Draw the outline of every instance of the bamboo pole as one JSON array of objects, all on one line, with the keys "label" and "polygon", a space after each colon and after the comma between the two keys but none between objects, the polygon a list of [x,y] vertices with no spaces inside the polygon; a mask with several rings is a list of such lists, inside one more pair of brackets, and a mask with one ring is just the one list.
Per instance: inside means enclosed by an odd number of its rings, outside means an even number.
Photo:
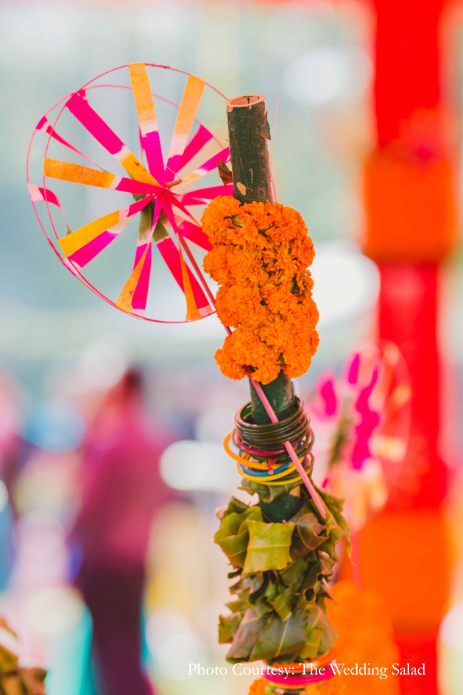
[{"label": "bamboo pole", "polygon": [[[227,101],[227,111],[231,162],[233,173],[234,197],[242,203],[259,202],[273,202],[273,189],[267,141],[271,138],[264,97],[257,95],[244,95]],[[277,379],[266,385],[261,385],[278,419],[282,419],[292,414],[297,408],[293,384],[281,371]],[[271,421],[254,387],[251,382],[251,399],[254,423],[259,424],[266,424]]]},{"label": "bamboo pole", "polygon": [[[227,112],[231,162],[233,173],[234,197],[242,203],[259,202],[273,202],[273,188],[267,143],[271,138],[264,97],[256,94],[241,96],[227,101]],[[282,371],[275,380],[265,385],[259,384],[273,409],[278,419],[283,419],[295,412],[298,406],[292,381]],[[286,493],[271,503],[266,504],[261,502],[267,513],[275,521],[291,518],[300,506],[299,498],[293,494]],[[251,380],[250,384],[253,421],[257,424],[266,424],[270,422],[270,418]]]}]

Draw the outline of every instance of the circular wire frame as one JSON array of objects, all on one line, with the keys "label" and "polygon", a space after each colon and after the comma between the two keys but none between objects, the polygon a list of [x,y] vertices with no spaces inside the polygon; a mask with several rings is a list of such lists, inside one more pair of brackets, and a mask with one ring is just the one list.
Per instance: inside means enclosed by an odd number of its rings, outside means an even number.
[{"label": "circular wire frame", "polygon": [[[45,148],[44,157],[46,158],[56,127],[70,97],[85,90],[107,88],[118,88],[132,91],[131,87],[118,84],[106,84],[96,85],[92,83],[110,74],[129,67],[128,65],[123,65],[111,69],[90,80],[77,90],[61,98],[45,113],[45,117],[62,104],[57,116],[51,125],[52,129],[48,136]],[[70,259],[62,255],[56,244],[49,234],[41,218],[36,206],[37,201],[31,200],[36,215],[42,230],[55,253],[66,268],[96,295],[115,308],[119,308],[115,302],[97,288],[84,274],[79,266]],[[50,198],[44,174],[42,184],[45,194],[45,202],[49,219],[56,242],[60,240],[50,209]],[[214,298],[201,271],[196,267],[198,279],[204,289],[213,309],[214,307]],[[169,321],[133,313],[129,314],[134,317],[156,323],[186,323],[189,319]],[[38,131],[35,129],[30,141],[27,154],[27,182],[29,187],[31,186],[30,175],[30,159],[31,149]],[[167,66],[151,63],[144,63],[148,67],[169,70],[189,77],[191,73]],[[207,82],[203,81],[205,86],[209,88],[226,101],[227,97],[217,89]],[[157,98],[179,109],[178,105],[162,96],[152,93]],[[213,140],[222,148],[222,145],[217,137],[212,133]],[[200,121],[195,117],[194,122],[201,126]]]}]

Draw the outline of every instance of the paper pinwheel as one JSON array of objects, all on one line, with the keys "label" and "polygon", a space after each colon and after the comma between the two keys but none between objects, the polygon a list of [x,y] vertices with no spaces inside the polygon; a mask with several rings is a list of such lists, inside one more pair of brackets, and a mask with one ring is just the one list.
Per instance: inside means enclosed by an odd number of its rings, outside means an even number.
[{"label": "paper pinwheel", "polygon": [[410,431],[411,407],[411,387],[407,368],[403,357],[395,344],[385,341],[378,346],[371,343],[348,359],[343,375],[338,378],[332,373],[322,375],[318,382],[315,397],[309,400],[307,406],[312,425],[318,432],[313,452],[317,462],[318,483],[323,483],[332,492],[344,498],[346,502],[346,512],[352,531],[358,530],[385,505],[394,486],[407,450]]},{"label": "paper pinwheel", "polygon": [[[225,100],[222,94],[199,78],[185,72],[152,64],[134,63],[113,69],[95,78],[78,90],[55,104],[39,122],[32,137],[28,154],[28,186],[33,206],[42,228],[54,250],[67,268],[90,289],[110,304],[131,315],[157,322],[162,320],[148,315],[147,306],[154,242],[160,255],[186,299],[186,321],[201,319],[213,312],[213,297],[202,275],[195,256],[210,249],[210,244],[195,216],[195,207],[206,204],[217,195],[232,195],[233,187],[222,174],[224,182],[202,188],[195,188],[202,178],[218,168],[222,170],[229,157],[229,147],[223,147],[210,130],[197,120],[196,115],[206,88]],[[71,229],[59,198],[48,186],[49,178],[132,195],[131,202],[75,229]],[[128,278],[120,278],[119,296],[109,297],[84,275],[87,265],[106,250],[109,245],[120,236],[131,220],[139,216],[138,238],[134,252],[133,267]],[[113,87],[131,90],[137,112],[141,157],[135,155],[90,104],[99,89]],[[113,157],[114,165],[123,175],[106,171],[61,135],[57,129],[64,112],[71,115],[103,149]],[[148,68],[156,74],[186,76],[186,83],[180,105],[152,93]],[[157,110],[159,104],[168,104],[178,109],[167,158],[164,162]],[[30,181],[30,153],[32,144],[40,132],[48,135],[45,150],[42,186]],[[127,86],[112,84],[94,84],[98,80],[115,71],[129,71],[130,82]],[[86,159],[86,164],[51,158],[48,153],[51,141],[71,152],[70,158]],[[48,233],[36,206],[39,201],[45,203],[53,233]],[[52,213],[52,207],[60,212],[64,221],[63,232],[59,236]],[[49,114],[58,107],[60,111],[52,124]]]}]

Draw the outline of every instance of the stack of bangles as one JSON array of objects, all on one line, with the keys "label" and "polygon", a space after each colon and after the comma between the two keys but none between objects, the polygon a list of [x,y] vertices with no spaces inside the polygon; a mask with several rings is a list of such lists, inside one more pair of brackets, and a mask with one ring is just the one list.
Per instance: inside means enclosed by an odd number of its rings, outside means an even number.
[{"label": "stack of bangles", "polygon": [[[313,444],[313,433],[309,425],[309,419],[303,407],[303,402],[298,398],[298,409],[290,416],[276,423],[257,425],[252,422],[251,403],[246,404],[235,416],[235,429],[225,437],[223,445],[227,454],[238,463],[238,473],[245,479],[268,486],[286,485],[300,482],[301,478],[294,464],[291,460],[285,448],[284,443],[290,441],[300,461],[304,463],[304,467],[309,474],[313,465],[313,457],[310,452]],[[241,454],[235,454],[230,447],[230,440]]]},{"label": "stack of bangles", "polygon": [[286,664],[275,664],[266,667],[262,676],[269,689],[273,690],[276,694],[288,692],[294,695],[310,692],[310,686],[315,685],[320,685],[324,682],[330,680],[337,673],[335,665],[334,650],[331,651],[315,660],[310,662]]}]

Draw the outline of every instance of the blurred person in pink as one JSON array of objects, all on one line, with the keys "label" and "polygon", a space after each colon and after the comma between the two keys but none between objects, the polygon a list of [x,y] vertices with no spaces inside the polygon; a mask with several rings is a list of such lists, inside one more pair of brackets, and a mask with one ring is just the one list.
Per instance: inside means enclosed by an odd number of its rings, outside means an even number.
[{"label": "blurred person in pink", "polygon": [[138,371],[130,370],[108,394],[90,427],[83,450],[82,473],[82,505],[71,536],[73,543],[79,543],[83,558],[76,582],[82,593],[93,619],[93,648],[99,679],[105,695],[145,695],[152,692],[141,665],[141,613],[145,575],[145,562],[150,533],[154,516],[169,499],[170,491],[160,478],[158,460],[165,446],[158,434],[149,433],[145,421],[142,403],[142,376]]},{"label": "blurred person in pink", "polygon": [[20,410],[21,400],[18,386],[10,379],[0,375],[0,478],[3,482],[7,491],[9,504],[13,516],[16,521],[18,514],[15,502],[15,493],[17,481],[23,461],[26,456],[24,441],[21,436],[21,424]]}]

